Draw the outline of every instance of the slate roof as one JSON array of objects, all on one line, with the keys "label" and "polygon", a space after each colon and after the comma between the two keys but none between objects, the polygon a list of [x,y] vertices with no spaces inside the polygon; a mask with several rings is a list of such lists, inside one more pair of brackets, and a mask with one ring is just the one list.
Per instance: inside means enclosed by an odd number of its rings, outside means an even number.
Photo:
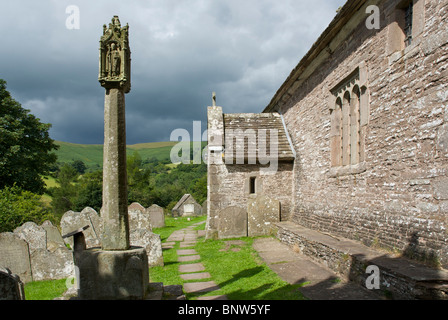
[{"label": "slate roof", "polygon": [[[259,137],[261,130],[259,129],[264,129],[267,143],[266,146],[266,154],[270,156],[271,145],[270,136],[271,138],[270,130],[276,130],[278,134],[277,144],[278,152],[278,161],[293,161],[295,156],[288,139],[280,114],[276,113],[239,113],[237,114],[223,114],[224,130],[224,141],[232,136],[236,137],[245,138],[244,147],[244,157],[246,161],[252,155],[258,164],[259,149]],[[255,147],[253,144],[253,139],[251,142],[247,137],[249,132],[254,132],[256,137]],[[225,145],[225,152],[229,152],[229,147]],[[234,150],[233,155],[235,159],[236,155],[236,151]],[[236,145],[236,139],[233,140],[234,145]],[[252,154],[254,150],[256,150],[256,154]],[[232,161],[236,164],[236,160]]]}]

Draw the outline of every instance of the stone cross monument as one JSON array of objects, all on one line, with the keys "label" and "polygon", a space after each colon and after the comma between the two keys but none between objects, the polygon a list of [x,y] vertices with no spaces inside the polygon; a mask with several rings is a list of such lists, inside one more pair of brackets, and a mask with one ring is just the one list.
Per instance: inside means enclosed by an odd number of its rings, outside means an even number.
[{"label": "stone cross monument", "polygon": [[104,115],[104,145],[103,168],[103,205],[101,213],[104,225],[102,239],[102,249],[107,250],[129,250],[129,232],[127,194],[126,149],[125,104],[125,93],[130,92],[130,69],[129,28],[128,24],[122,29],[118,16],[114,16],[108,28],[103,25],[103,35],[100,40],[100,59],[99,82],[106,89]]},{"label": "stone cross monument", "polygon": [[100,43],[100,57],[99,80],[106,91],[105,99],[103,185],[103,206],[101,210],[101,215],[103,222],[102,247],[87,249],[82,237],[78,233],[84,230],[79,230],[66,236],[73,235],[77,241],[74,254],[76,265],[79,270],[79,284],[78,295],[80,299],[99,299],[103,300],[116,299],[144,299],[148,290],[149,280],[148,259],[145,247],[130,247],[127,196],[125,109],[125,93],[130,92],[130,53],[128,39],[128,25],[122,28],[118,16],[114,16],[108,28],[104,25]]}]

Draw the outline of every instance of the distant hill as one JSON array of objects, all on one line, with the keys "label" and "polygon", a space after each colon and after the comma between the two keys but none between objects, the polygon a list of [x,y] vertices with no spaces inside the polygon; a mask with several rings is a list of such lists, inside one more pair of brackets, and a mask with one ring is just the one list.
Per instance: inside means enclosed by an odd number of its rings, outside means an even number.
[{"label": "distant hill", "polygon": [[[58,157],[58,162],[65,163],[71,162],[75,160],[82,160],[88,167],[93,168],[97,167],[98,168],[102,167],[103,155],[103,145],[76,144],[59,141],[54,142],[61,147],[55,152]],[[159,160],[169,160],[172,147],[179,142],[153,142],[151,143],[145,143],[130,145],[127,146],[127,154],[131,154],[137,150],[143,160],[155,158]],[[202,147],[206,146],[206,142],[202,142]]]}]

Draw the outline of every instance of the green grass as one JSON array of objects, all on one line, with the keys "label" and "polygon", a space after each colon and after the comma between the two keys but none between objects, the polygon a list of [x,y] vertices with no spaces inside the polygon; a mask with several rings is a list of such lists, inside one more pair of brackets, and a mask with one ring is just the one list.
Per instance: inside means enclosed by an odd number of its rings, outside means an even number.
[{"label": "green grass", "polygon": [[206,270],[211,274],[212,278],[221,289],[205,295],[225,294],[231,300],[293,300],[304,299],[298,289],[301,285],[291,285],[284,281],[264,263],[252,246],[253,238],[240,238],[235,240],[242,240],[246,244],[239,246],[229,246],[240,250],[239,251],[225,250],[221,250],[226,247],[225,240],[207,240],[199,241],[195,248],[200,255]]},{"label": "green grass", "polygon": [[[253,238],[242,238],[236,239],[244,241],[244,246],[231,246],[239,249],[239,251],[221,250],[227,246],[225,240],[206,240],[202,237],[198,239],[195,249],[202,258],[197,261],[204,264],[206,271],[210,273],[212,278],[201,280],[206,281],[214,280],[221,289],[213,292],[197,294],[187,294],[187,299],[195,299],[201,296],[226,294],[230,300],[292,300],[303,299],[302,294],[298,291],[299,285],[291,285],[284,281],[266,265],[252,247]],[[177,262],[177,251],[180,247],[177,241],[173,249],[163,250],[165,267],[150,267],[150,282],[162,282],[166,285],[181,284],[188,282],[195,282],[200,280],[185,281],[181,279],[178,270],[179,265],[184,263]],[[155,230],[156,233],[162,234],[163,243],[174,230],[181,229],[198,221],[189,222],[182,221],[182,226],[171,219],[166,219],[167,227]],[[205,223],[194,229],[199,230],[204,229]]]},{"label": "green grass", "polygon": [[[80,160],[84,162],[88,168],[98,168],[102,167],[103,155],[103,145],[99,144],[95,145],[79,144],[70,143],[59,141],[54,142],[61,147],[55,153],[58,158],[58,162],[65,163],[69,163],[75,160]],[[162,142],[144,143],[127,146],[127,154],[133,154],[134,151],[138,151],[142,159],[150,159],[155,158],[159,160],[169,160],[172,147],[179,142]],[[202,148],[206,146],[206,142],[202,142]]]},{"label": "green grass", "polygon": [[25,296],[26,300],[52,300],[57,297],[59,297],[67,290],[66,283],[66,278],[61,280],[57,280],[37,281],[27,283],[24,288],[25,292]]},{"label": "green grass", "polygon": [[59,141],[54,142],[61,147],[55,153],[58,158],[58,162],[62,162],[64,163],[71,162],[74,160],[81,160],[89,167],[96,165],[102,165],[103,153],[103,145],[90,145],[76,144]]},{"label": "green grass", "polygon": [[43,179],[47,188],[54,187],[60,187],[60,185],[56,180],[54,177],[50,176],[43,176]]}]

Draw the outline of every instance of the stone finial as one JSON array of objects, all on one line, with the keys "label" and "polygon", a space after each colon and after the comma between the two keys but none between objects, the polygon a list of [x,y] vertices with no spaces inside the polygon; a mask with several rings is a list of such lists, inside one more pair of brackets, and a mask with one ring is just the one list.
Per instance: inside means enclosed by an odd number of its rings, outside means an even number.
[{"label": "stone finial", "polygon": [[130,80],[130,54],[131,54],[129,46],[129,26],[127,25],[122,28],[118,16],[114,16],[108,27],[103,26],[103,34],[100,39],[100,49],[99,77],[99,81],[103,87],[107,89],[114,88],[123,88],[125,93],[129,92],[131,87]]},{"label": "stone finial", "polygon": [[212,94],[212,106],[215,107],[216,105],[216,94],[214,91]]}]

